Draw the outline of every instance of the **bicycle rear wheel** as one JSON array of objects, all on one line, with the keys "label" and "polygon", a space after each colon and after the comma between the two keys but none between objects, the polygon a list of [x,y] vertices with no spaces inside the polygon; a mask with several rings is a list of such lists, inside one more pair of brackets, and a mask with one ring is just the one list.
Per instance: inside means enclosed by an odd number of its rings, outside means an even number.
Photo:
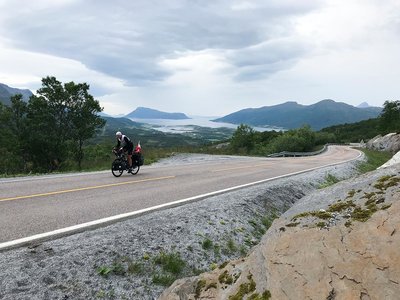
[{"label": "bicycle rear wheel", "polygon": [[134,166],[132,169],[132,170],[131,174],[134,175],[135,175],[139,172],[140,166]]}]

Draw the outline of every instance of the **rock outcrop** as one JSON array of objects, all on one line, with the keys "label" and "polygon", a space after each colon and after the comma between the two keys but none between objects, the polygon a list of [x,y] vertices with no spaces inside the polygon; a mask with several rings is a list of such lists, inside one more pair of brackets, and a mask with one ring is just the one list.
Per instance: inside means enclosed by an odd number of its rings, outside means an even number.
[{"label": "rock outcrop", "polygon": [[390,133],[384,136],[379,135],[373,138],[367,142],[366,147],[369,149],[381,151],[388,151],[392,153],[396,153],[396,152],[400,151],[400,134],[392,133]]},{"label": "rock outcrop", "polygon": [[177,281],[161,295],[160,299],[330,299],[398,299],[400,292],[400,163],[338,184],[305,197],[273,223],[260,244],[245,258],[222,265],[212,272]]}]

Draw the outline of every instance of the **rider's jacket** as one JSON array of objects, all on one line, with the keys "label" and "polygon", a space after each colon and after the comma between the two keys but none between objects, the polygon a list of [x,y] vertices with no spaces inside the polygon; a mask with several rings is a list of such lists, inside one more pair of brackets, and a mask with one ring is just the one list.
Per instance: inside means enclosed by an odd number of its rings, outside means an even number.
[{"label": "rider's jacket", "polygon": [[132,142],[127,136],[123,135],[122,135],[121,139],[117,138],[117,146],[118,148],[121,147],[125,149],[130,148],[128,147],[133,147],[133,143]]}]

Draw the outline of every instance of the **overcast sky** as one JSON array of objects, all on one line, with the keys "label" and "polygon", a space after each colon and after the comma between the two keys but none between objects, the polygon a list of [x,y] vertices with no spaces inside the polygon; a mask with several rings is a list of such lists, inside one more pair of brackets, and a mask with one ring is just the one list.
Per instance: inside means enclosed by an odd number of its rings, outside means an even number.
[{"label": "overcast sky", "polygon": [[87,82],[91,92],[108,114],[125,114],[141,106],[172,112],[182,112],[192,115],[221,116],[244,108],[267,106],[292,101],[307,105],[326,99],[357,105],[365,101],[374,106],[381,106],[385,100],[400,99],[400,0],[266,0],[260,1],[230,0],[36,0],[0,0],[0,82],[13,87],[35,90],[41,86],[41,78],[50,75],[63,82]]}]

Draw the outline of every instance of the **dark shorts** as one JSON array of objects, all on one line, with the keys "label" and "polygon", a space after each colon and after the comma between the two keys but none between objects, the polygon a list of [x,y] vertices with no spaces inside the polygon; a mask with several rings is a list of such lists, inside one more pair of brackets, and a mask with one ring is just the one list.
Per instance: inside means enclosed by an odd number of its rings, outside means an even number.
[{"label": "dark shorts", "polygon": [[133,143],[130,144],[125,146],[124,149],[126,152],[127,150],[128,155],[132,155],[133,151]]}]

